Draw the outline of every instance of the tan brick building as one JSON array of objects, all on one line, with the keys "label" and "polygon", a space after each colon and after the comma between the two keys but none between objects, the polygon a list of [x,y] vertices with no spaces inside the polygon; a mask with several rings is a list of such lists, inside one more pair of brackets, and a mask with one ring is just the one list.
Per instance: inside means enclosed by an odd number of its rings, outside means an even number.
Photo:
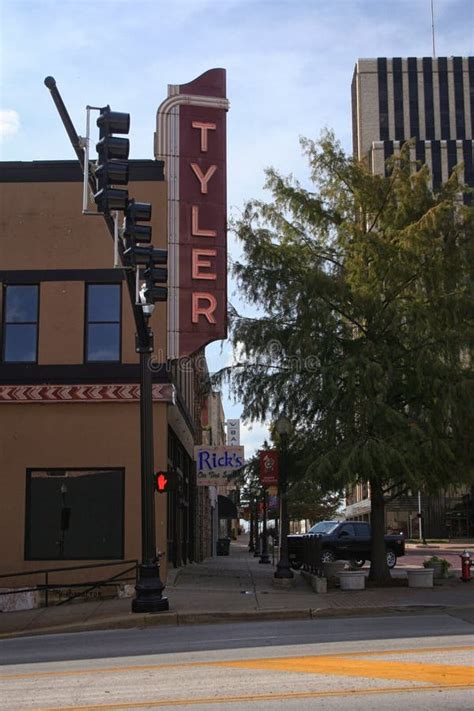
[{"label": "tan brick building", "polygon": [[[101,217],[82,216],[82,174],[77,161],[2,163],[0,262],[0,457],[0,573],[135,559],[141,560],[141,506],[139,409],[139,362],[135,347],[135,326],[122,269],[113,269],[113,243]],[[155,469],[176,469],[179,485],[176,493],[155,496],[156,546],[162,553],[162,578],[166,579],[167,567],[199,558],[193,446],[201,441],[200,398],[196,394],[199,372],[192,357],[183,368],[178,360],[168,367],[166,348],[167,323],[166,304],[158,304],[150,322],[155,334],[153,389]],[[130,196],[152,204],[153,244],[166,249],[166,185],[161,161],[130,161]],[[86,569],[74,573],[74,580],[93,580],[101,575]],[[0,586],[37,583],[38,578],[1,581]]]}]

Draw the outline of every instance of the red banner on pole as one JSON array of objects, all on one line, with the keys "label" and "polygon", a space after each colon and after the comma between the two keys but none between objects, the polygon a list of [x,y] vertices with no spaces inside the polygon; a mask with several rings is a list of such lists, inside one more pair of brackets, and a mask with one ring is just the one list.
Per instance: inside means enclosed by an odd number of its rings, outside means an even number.
[{"label": "red banner on pole", "polygon": [[264,450],[259,452],[259,475],[261,484],[266,487],[276,485],[278,484],[279,470],[279,459],[277,450]]}]

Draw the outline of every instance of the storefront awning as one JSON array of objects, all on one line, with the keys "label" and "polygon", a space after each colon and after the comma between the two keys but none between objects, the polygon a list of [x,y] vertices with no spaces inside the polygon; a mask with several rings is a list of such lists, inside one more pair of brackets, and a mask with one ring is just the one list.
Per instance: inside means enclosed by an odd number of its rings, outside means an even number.
[{"label": "storefront awning", "polygon": [[230,498],[219,494],[218,499],[218,517],[221,518],[235,519],[238,517],[236,505],[234,503]]}]

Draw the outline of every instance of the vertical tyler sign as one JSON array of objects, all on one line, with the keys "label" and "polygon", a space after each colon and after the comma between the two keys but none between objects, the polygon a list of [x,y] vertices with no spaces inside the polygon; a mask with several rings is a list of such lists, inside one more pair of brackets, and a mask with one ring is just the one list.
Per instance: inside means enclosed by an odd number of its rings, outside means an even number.
[{"label": "vertical tyler sign", "polygon": [[227,435],[226,439],[228,445],[235,446],[240,445],[240,419],[228,419],[227,422]]},{"label": "vertical tyler sign", "polygon": [[168,97],[158,108],[155,142],[155,158],[165,160],[165,174],[168,190],[168,358],[173,359],[191,354],[212,341],[225,338],[227,334],[227,296],[226,201],[226,113],[229,105],[226,96],[226,74],[224,69],[211,69],[188,84],[168,86]]}]

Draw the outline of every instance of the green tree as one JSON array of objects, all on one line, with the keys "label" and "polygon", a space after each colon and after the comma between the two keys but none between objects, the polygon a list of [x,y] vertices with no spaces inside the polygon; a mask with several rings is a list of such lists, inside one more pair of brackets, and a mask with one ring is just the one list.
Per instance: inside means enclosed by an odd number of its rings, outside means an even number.
[{"label": "green tree", "polygon": [[288,494],[288,504],[289,518],[296,521],[309,520],[312,524],[318,521],[325,520],[330,520],[334,518],[341,504],[341,495],[337,493],[327,492],[319,483],[315,483],[311,480],[303,479],[295,482],[290,486]]},{"label": "green tree", "polygon": [[252,307],[256,317],[231,312],[231,337],[240,361],[227,371],[234,393],[243,403],[245,417],[252,419],[275,418],[282,410],[294,423],[306,476],[328,491],[359,481],[370,481],[373,532],[371,577],[381,580],[389,575],[384,556],[384,508],[387,497],[422,485],[427,491],[473,478],[473,380],[472,362],[473,322],[473,212],[459,197],[462,190],[456,170],[438,193],[432,193],[427,166],[417,169],[410,163],[408,147],[392,162],[387,176],[373,175],[365,164],[346,156],[330,132],[317,142],[301,141],[310,165],[311,190],[269,168],[266,175],[272,201],[250,201],[232,228],[243,246],[243,259],[233,267],[241,295]]}]

